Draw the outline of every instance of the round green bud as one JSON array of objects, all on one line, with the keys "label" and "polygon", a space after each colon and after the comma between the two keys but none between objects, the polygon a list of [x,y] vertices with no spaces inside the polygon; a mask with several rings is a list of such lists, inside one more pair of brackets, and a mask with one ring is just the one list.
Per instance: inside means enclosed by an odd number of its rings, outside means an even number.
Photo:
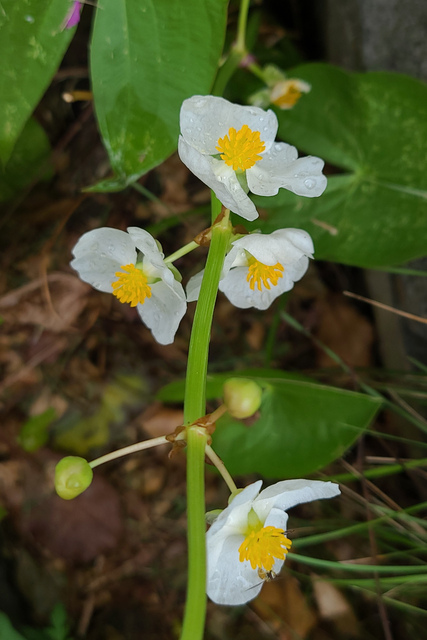
[{"label": "round green bud", "polygon": [[93,476],[93,472],[88,462],[83,458],[75,456],[69,456],[64,458],[56,465],[55,474],[55,488],[58,495],[65,500],[70,500],[76,497],[87,489],[91,484]]},{"label": "round green bud", "polygon": [[255,382],[251,380],[242,378],[231,378],[226,381],[223,388],[223,393],[224,403],[231,416],[241,419],[250,417],[258,410],[261,404],[262,390],[260,386]]}]

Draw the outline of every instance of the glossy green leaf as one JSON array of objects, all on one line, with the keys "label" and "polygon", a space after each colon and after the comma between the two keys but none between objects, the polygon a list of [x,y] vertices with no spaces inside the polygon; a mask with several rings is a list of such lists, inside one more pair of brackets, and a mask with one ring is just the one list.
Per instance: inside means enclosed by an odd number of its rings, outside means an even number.
[{"label": "glossy green leaf", "polygon": [[[285,372],[264,370],[259,372],[251,370],[238,372],[238,376],[252,379],[265,389],[259,417],[250,425],[226,416],[219,420],[213,438],[213,446],[232,474],[237,475],[256,472],[266,477],[277,478],[300,477],[320,469],[341,456],[369,426],[381,404],[380,400],[363,394],[323,385],[307,377]],[[221,397],[224,380],[237,375],[232,372],[208,377],[207,398]],[[163,388],[159,395],[160,399],[172,401],[181,400],[184,386],[178,382]]]},{"label": "glossy green leaf", "polygon": [[[95,108],[100,130],[115,174],[113,185],[115,189],[135,181],[138,177],[160,163],[176,149],[179,131],[179,110],[184,99],[192,95],[208,93],[216,71],[225,33],[227,6],[226,0],[116,0],[106,3],[96,14],[91,49],[91,66]],[[104,182],[101,190],[108,188],[108,183]]]},{"label": "glossy green leaf", "polygon": [[75,29],[66,30],[61,27],[70,5],[69,0],[2,0],[0,6],[0,58],[1,62],[0,73],[0,162],[5,165],[25,124],[45,91],[62,58]]},{"label": "glossy green leaf", "polygon": [[267,231],[286,226],[303,227],[313,236],[317,257],[364,267],[388,266],[427,254],[427,173],[424,166],[427,153],[427,87],[424,83],[402,75],[382,72],[351,74],[327,65],[316,64],[297,67],[289,74],[303,79],[312,85],[311,93],[304,95],[292,111],[277,111],[280,137],[306,153],[319,156],[328,162],[345,170],[346,175],[330,176],[326,192],[320,197],[312,199],[295,196],[283,190],[274,198],[255,198],[257,207],[267,209],[267,220],[251,226]]},{"label": "glossy green leaf", "polygon": [[9,640],[26,640],[24,636],[19,633],[13,626],[8,617],[5,613],[0,611],[0,637]]},{"label": "glossy green leaf", "polygon": [[14,195],[27,186],[34,178],[43,178],[50,174],[51,167],[48,162],[48,157],[50,153],[50,145],[46,134],[43,129],[34,119],[30,118],[25,125],[23,130],[16,143],[11,155],[3,170],[0,166],[0,201],[5,201],[11,199]]}]

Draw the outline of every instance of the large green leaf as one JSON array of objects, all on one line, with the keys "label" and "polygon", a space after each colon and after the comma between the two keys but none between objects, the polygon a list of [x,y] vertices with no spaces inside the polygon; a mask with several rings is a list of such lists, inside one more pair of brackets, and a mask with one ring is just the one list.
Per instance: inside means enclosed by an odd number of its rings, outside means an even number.
[{"label": "large green leaf", "polygon": [[42,96],[58,66],[73,34],[73,30],[62,29],[62,25],[71,3],[67,0],[2,0],[0,6],[0,162],[6,163],[26,122]]},{"label": "large green leaf", "polygon": [[[91,48],[91,67],[95,108],[100,130],[116,175],[112,187],[116,189],[136,180],[139,176],[160,163],[176,149],[179,131],[179,111],[183,100],[191,95],[208,93],[216,71],[225,33],[227,8],[226,0],[116,0],[105,3],[96,15]],[[104,182],[101,188],[107,189],[109,184]]]},{"label": "large green leaf", "polygon": [[314,64],[297,67],[290,75],[304,79],[313,86],[292,111],[277,111],[280,137],[307,153],[320,156],[328,162],[345,170],[346,176],[331,176],[325,195],[311,200],[282,191],[274,198],[255,198],[256,206],[266,208],[269,214],[266,221],[251,226],[267,231],[286,226],[304,227],[313,235],[317,257],[364,267],[386,266],[424,255],[427,251],[427,174],[425,167],[427,152],[427,84],[399,74],[376,72],[361,74],[351,74],[327,65]]},{"label": "large green leaf", "polygon": [[42,127],[31,117],[26,123],[23,130],[16,143],[12,153],[3,170],[0,166],[0,202],[11,199],[18,192],[29,184],[34,177],[41,178],[49,175],[51,168],[46,161],[50,152],[50,145],[46,134]]},{"label": "large green leaf", "polygon": [[[238,372],[238,376],[253,379],[264,388],[263,398],[259,418],[249,426],[228,416],[219,420],[213,438],[213,446],[233,475],[257,472],[266,477],[300,477],[322,468],[342,455],[369,425],[381,405],[380,400],[363,394],[323,385],[307,377],[278,371],[258,371],[250,370]],[[224,381],[230,377],[236,377],[235,373],[209,376],[207,386],[207,398],[220,397]],[[162,390],[159,395],[162,400],[177,401],[183,398],[183,383],[173,383]]]}]

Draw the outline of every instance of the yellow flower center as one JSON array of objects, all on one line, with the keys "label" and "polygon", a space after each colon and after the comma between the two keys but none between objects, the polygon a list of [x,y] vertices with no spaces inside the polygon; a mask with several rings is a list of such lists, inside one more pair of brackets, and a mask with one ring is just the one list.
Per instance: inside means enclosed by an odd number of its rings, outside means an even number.
[{"label": "yellow flower center", "polygon": [[246,279],[249,283],[251,290],[255,290],[255,284],[260,292],[263,284],[267,290],[271,288],[269,282],[270,281],[273,286],[277,285],[279,278],[283,278],[284,267],[279,263],[274,264],[276,265],[270,266],[266,265],[258,261],[252,256],[248,259],[248,273]]},{"label": "yellow flower center", "polygon": [[135,307],[138,303],[143,304],[146,298],[151,298],[151,289],[147,283],[147,278],[141,270],[132,264],[121,266],[121,270],[115,273],[119,280],[112,282],[113,294],[121,303],[130,303],[131,307]]},{"label": "yellow flower center", "polygon": [[227,165],[232,167],[234,171],[244,171],[254,166],[256,162],[262,159],[261,153],[265,150],[265,144],[260,138],[260,132],[251,130],[247,125],[243,125],[237,133],[234,127],[230,128],[228,134],[218,140],[218,145],[216,148]]},{"label": "yellow flower center", "polygon": [[293,544],[285,535],[285,531],[272,526],[268,526],[257,530],[252,530],[243,542],[239,548],[239,558],[240,562],[249,561],[252,569],[258,568],[260,577],[264,576],[263,572],[269,575],[274,565],[276,559],[285,559],[286,555]]}]

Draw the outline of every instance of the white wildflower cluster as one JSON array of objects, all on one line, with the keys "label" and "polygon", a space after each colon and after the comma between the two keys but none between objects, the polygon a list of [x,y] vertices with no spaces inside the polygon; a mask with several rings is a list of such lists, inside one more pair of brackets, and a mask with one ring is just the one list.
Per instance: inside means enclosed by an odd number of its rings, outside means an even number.
[{"label": "white wildflower cluster", "polygon": [[[180,121],[179,155],[190,170],[212,189],[224,207],[248,220],[255,220],[259,215],[247,192],[263,196],[274,196],[281,187],[301,196],[314,197],[321,195],[326,187],[326,179],[322,173],[323,161],[315,157],[299,158],[295,148],[283,142],[275,142],[278,125],[275,113],[255,107],[241,107],[218,97],[195,96],[183,102]],[[298,504],[336,496],[341,492],[335,483],[308,480],[287,480],[273,485],[261,491],[261,480],[233,493],[232,502],[215,519],[207,533],[207,593],[215,603],[238,605],[253,599],[260,591],[264,582],[274,578],[281,568],[292,544],[287,535],[288,509]],[[145,230],[130,226],[126,232],[109,228],[101,228],[84,234],[73,249],[74,260],[70,263],[83,280],[99,291],[111,293],[121,302],[134,307],[159,344],[171,344],[188,303],[198,298],[204,271],[190,279],[185,294],[177,270],[171,266],[173,256],[166,260],[158,242]],[[265,235],[259,232],[233,236],[222,270],[219,288],[234,305],[243,309],[254,307],[261,310],[267,309],[278,296],[287,291],[305,274],[314,250],[312,241],[307,231],[287,227]],[[296,92],[309,91],[309,86],[293,85],[279,86],[283,109],[297,101]],[[238,414],[233,407],[232,415],[247,416],[246,409]]]},{"label": "white wildflower cluster", "polygon": [[[314,197],[321,195],[326,186],[322,160],[311,156],[299,158],[295,148],[283,142],[275,142],[278,124],[276,115],[270,110],[235,105],[222,98],[210,96],[195,96],[183,102],[180,116],[181,132],[178,149],[181,159],[191,171],[210,187],[224,206],[247,220],[257,219],[258,213],[247,192],[265,196],[275,195],[281,187],[301,196]],[[121,302],[135,306],[142,320],[160,344],[171,344],[189,301],[197,300],[203,272],[190,279],[186,293],[177,278],[177,270],[165,261],[160,246],[146,231],[131,226],[127,232],[106,228],[91,231],[82,236],[73,250],[74,258],[71,264],[83,280],[98,290],[111,293]],[[314,250],[311,238],[305,230],[289,228],[277,230],[270,234],[256,232],[236,239],[232,242],[223,267],[219,288],[235,306],[242,308],[267,309],[276,297],[289,290],[305,273]]]}]

